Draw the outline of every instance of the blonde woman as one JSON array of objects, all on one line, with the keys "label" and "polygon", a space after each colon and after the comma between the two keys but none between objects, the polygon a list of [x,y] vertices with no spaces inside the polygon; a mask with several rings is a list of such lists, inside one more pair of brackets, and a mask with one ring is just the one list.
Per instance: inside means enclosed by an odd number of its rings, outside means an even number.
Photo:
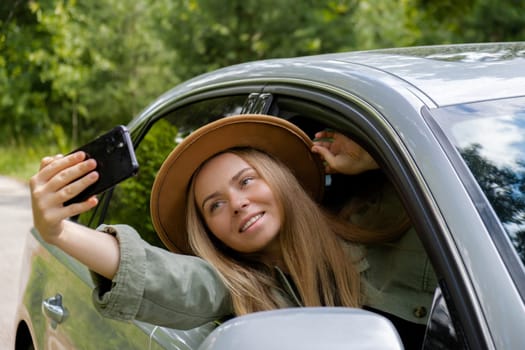
[{"label": "blonde woman", "polygon": [[[242,115],[220,119],[194,132],[175,148],[165,161],[156,178],[151,194],[151,214],[157,233],[171,252],[148,245],[133,229],[125,225],[105,226],[95,231],[66,220],[95,206],[98,201],[94,196],[83,202],[64,206],[65,202],[97,180],[96,163],[81,153],[43,159],[40,171],[30,180],[34,222],[43,239],[76,258],[94,272],[96,286],[93,295],[94,304],[105,316],[118,319],[134,319],[181,329],[190,328],[228,316],[292,306],[337,306],[360,307],[365,299],[360,273],[368,268],[358,244],[377,241],[376,232],[345,224],[324,212],[316,202],[323,198],[324,172],[321,158],[311,150],[323,154],[329,166],[336,168],[343,157],[321,144],[316,145],[296,126],[279,118],[259,115]],[[377,167],[365,151],[347,157],[359,172]],[[398,227],[387,234],[398,235]]]}]

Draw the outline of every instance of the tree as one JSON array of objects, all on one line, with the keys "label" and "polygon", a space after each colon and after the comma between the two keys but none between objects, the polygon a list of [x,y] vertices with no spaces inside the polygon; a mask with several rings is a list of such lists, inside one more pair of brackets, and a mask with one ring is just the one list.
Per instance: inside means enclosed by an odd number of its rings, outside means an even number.
[{"label": "tree", "polygon": [[4,132],[11,139],[18,141],[25,137],[33,137],[42,133],[49,138],[54,138],[54,124],[68,131],[74,143],[83,141],[116,124],[126,123],[153,99],[181,80],[171,72],[171,62],[175,56],[174,52],[164,48],[161,40],[152,34],[152,17],[149,11],[151,1],[143,0],[130,3],[113,0],[102,0],[78,3],[73,0],[11,2],[14,15],[3,21],[2,49],[0,59],[0,82],[8,93],[3,95],[0,104],[2,124],[13,126]]},{"label": "tree", "polygon": [[427,0],[410,0],[407,9],[407,21],[417,28],[418,35],[414,44],[432,44],[478,42],[489,42],[523,40],[525,33],[525,2],[513,0],[441,0],[437,1]]},{"label": "tree", "polygon": [[50,89],[49,84],[40,79],[41,67],[35,63],[35,56],[49,41],[49,35],[39,27],[37,16],[30,10],[28,1],[4,1],[1,5],[0,29],[0,84],[2,93],[0,97],[0,122],[2,126],[0,130],[0,138],[6,142],[19,141],[25,131],[34,134],[45,132],[49,118],[47,100]]},{"label": "tree", "polygon": [[353,49],[355,41],[354,16],[358,0],[334,1],[256,0],[233,0],[225,2],[210,0],[189,0],[185,1],[156,2],[158,7],[166,8],[166,12],[152,11],[158,24],[158,36],[164,38],[165,44],[178,52],[178,57],[173,68],[177,74],[185,79],[221,67],[243,62],[266,58],[298,56]]},{"label": "tree", "polygon": [[4,0],[0,4],[0,121],[4,127],[0,130],[1,143],[23,143],[25,139],[43,138],[45,142],[54,141],[64,135],[75,144],[86,140],[116,124],[125,123],[159,95],[179,82],[220,67],[260,59],[318,54],[351,50],[470,41],[516,40],[525,37],[525,1],[499,0],[406,0],[402,1],[380,0],[235,0],[226,1],[206,0],[96,0],[88,1],[66,0]]}]

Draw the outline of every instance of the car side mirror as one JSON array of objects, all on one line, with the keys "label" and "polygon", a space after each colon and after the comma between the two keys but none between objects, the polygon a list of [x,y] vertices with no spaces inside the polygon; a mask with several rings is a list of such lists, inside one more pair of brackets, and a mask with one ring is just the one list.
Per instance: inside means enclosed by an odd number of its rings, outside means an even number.
[{"label": "car side mirror", "polygon": [[294,308],[260,312],[234,318],[224,323],[213,331],[200,346],[198,350],[230,350],[237,349],[263,350],[281,349],[296,350],[318,349],[329,350],[352,349],[403,349],[403,345],[397,332],[391,322],[384,317],[365,310],[340,307],[308,307],[306,308]]}]

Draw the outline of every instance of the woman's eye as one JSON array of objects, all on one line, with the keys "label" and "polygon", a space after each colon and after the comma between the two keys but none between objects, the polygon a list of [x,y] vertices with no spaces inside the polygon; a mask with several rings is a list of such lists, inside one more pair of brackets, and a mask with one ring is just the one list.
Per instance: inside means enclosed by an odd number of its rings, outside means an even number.
[{"label": "woman's eye", "polygon": [[220,203],[218,200],[217,202],[213,202],[209,207],[209,211],[212,212],[213,212],[220,207]]},{"label": "woman's eye", "polygon": [[255,179],[253,178],[255,177],[250,176],[248,177],[246,177],[241,180],[241,185],[244,186],[248,184]]}]

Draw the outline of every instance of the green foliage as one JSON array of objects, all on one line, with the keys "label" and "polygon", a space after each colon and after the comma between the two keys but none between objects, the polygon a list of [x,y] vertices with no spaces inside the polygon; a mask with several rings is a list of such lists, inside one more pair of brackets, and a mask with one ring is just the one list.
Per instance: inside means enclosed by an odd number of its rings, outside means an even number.
[{"label": "green foliage", "polygon": [[[98,0],[88,1],[66,0],[5,0],[0,3],[0,146],[26,148],[28,144],[56,144],[63,153],[68,146],[77,146],[117,124],[125,124],[156,97],[181,81],[217,68],[252,60],[374,48],[462,42],[523,40],[525,36],[525,2],[512,0],[303,0],[233,0],[227,1],[205,0]],[[63,128],[58,136],[56,124]]]},{"label": "green foliage", "polygon": [[61,125],[72,144],[76,145],[117,124],[125,124],[156,97],[180,81],[217,68],[241,62],[267,58],[317,54],[338,51],[452,42],[509,40],[523,39],[525,32],[525,2],[510,0],[461,0],[457,1],[405,0],[401,1],[381,0],[233,0],[229,1],[201,0],[138,0],[134,1],[104,0],[83,1],[69,0],[5,0],[0,5],[0,103],[1,142],[17,145],[25,138],[38,138],[47,142],[55,138],[52,125]]},{"label": "green foliage", "polygon": [[49,38],[40,30],[36,16],[27,8],[22,8],[19,2],[9,1],[2,4],[2,13],[7,15],[0,21],[0,89],[1,93],[0,98],[0,136],[3,142],[16,140],[24,131],[33,134],[40,133],[45,130],[45,126],[48,119],[48,111],[45,92],[47,88],[39,78],[39,67],[30,58],[31,53],[39,51],[44,42]]},{"label": "green foliage", "polygon": [[[241,62],[265,58],[288,57],[354,49],[354,15],[358,1],[354,0],[339,1],[247,0],[216,1],[212,0],[179,1],[157,2],[158,11],[152,11],[157,19],[159,36],[165,40],[167,46],[171,46],[179,53],[173,69],[185,79],[207,71]],[[165,13],[159,10],[166,7]]]},{"label": "green foliage", "polygon": [[[41,155],[39,155],[40,151],[32,147],[18,147],[0,146],[0,174],[17,178],[21,180],[27,180],[38,170],[39,162]],[[23,158],[23,162],[19,161]],[[57,152],[51,152],[52,154]]]},{"label": "green foliage", "polygon": [[408,46],[412,45],[419,34],[418,28],[412,25],[408,19],[413,9],[408,7],[407,1],[375,0],[361,0],[355,16],[356,46],[357,49],[372,49],[379,48]]},{"label": "green foliage", "polygon": [[510,41],[523,40],[525,36],[525,2],[513,0],[442,0],[438,1],[420,0],[407,0],[410,16],[406,16],[413,26],[417,26],[418,35],[413,44],[436,44],[466,42],[481,42]]},{"label": "green foliage", "polygon": [[49,141],[36,140],[29,138],[21,137],[16,144],[5,143],[4,145],[0,145],[0,174],[11,176],[18,179],[27,181],[34,174],[38,171],[39,165],[41,160],[45,155],[64,154],[68,153],[72,148],[70,139],[66,134],[62,126],[57,124],[52,124],[47,132],[46,138]]},{"label": "green foliage", "polygon": [[2,22],[0,73],[0,83],[4,92],[0,98],[0,123],[10,126],[3,130],[3,139],[18,142],[22,136],[46,139],[54,137],[48,131],[53,123],[62,125],[75,145],[117,124],[125,124],[154,98],[179,81],[167,68],[172,59],[172,51],[164,49],[161,40],[153,36],[150,29],[152,17],[148,15],[148,1],[135,2],[133,6],[113,0],[99,0],[92,2],[48,1],[15,2],[11,4],[20,16]]}]

